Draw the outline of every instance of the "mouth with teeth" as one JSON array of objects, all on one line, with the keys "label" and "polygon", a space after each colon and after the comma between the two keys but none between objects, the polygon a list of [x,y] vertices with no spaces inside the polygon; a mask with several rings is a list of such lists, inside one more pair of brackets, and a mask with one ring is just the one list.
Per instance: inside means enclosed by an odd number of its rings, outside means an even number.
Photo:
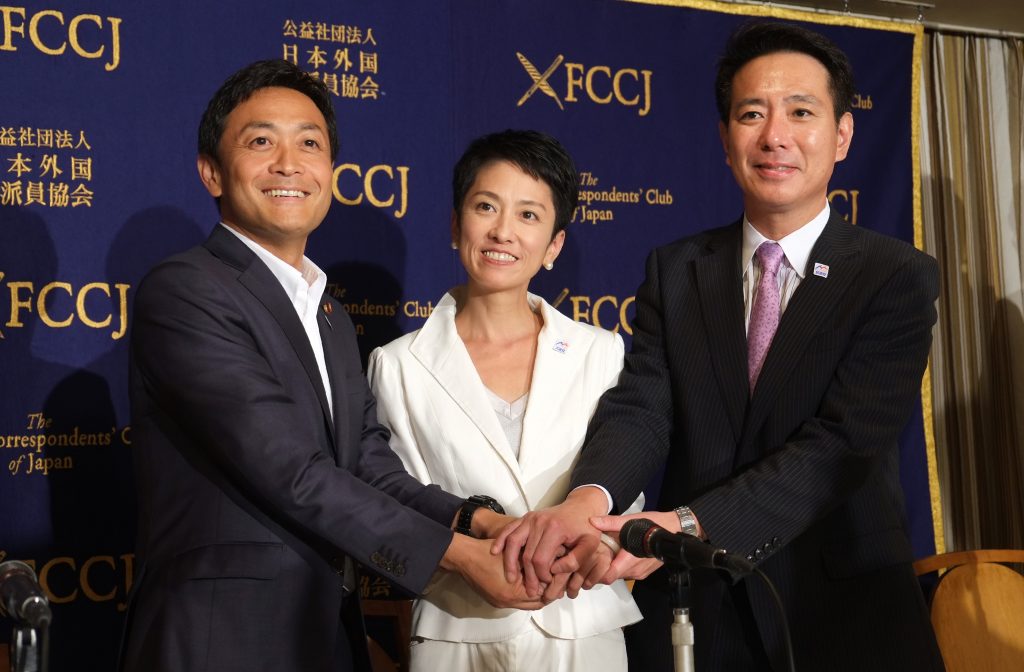
[{"label": "mouth with teeth", "polygon": [[795,172],[796,168],[792,165],[780,163],[761,163],[755,165],[755,168],[764,175],[773,177],[780,176],[785,176]]},{"label": "mouth with teeth", "polygon": [[486,250],[481,253],[488,259],[501,263],[513,263],[518,260],[518,258],[506,252],[503,252],[491,250]]},{"label": "mouth with teeth", "polygon": [[276,198],[286,197],[293,198],[304,198],[308,196],[308,193],[300,190],[292,189],[269,189],[262,192],[265,196]]}]

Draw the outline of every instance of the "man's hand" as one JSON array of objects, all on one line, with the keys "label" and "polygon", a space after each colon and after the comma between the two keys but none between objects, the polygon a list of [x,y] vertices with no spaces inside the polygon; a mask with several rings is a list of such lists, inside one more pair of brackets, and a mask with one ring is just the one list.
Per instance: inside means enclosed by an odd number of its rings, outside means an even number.
[{"label": "man's hand", "polygon": [[566,589],[568,596],[573,599],[578,596],[580,589],[589,589],[601,582],[602,578],[607,574],[614,560],[616,552],[608,543],[610,541],[617,546],[615,540],[609,540],[603,535],[602,542],[598,546],[593,555],[595,562],[588,573],[577,572],[573,573]]},{"label": "man's hand", "polygon": [[511,523],[517,520],[515,517],[504,514],[500,514],[482,507],[477,509],[473,516],[471,529],[474,535],[480,539],[495,539],[503,529]]},{"label": "man's hand", "polygon": [[[588,580],[608,585],[619,579],[644,579],[663,565],[662,561],[652,558],[639,558],[621,549],[604,575],[599,580],[588,576]],[[666,512],[649,511],[640,513],[618,516],[598,516],[590,519],[590,523],[597,529],[616,537],[623,524],[629,520],[644,518],[672,532],[680,532],[679,518],[674,511]]]},{"label": "man's hand", "polygon": [[552,582],[546,585],[541,584],[542,591],[541,599],[545,605],[550,603],[565,596],[567,588],[572,576],[566,572],[561,574],[554,574]]},{"label": "man's hand", "polygon": [[504,529],[494,542],[490,552],[496,555],[503,552],[506,579],[511,583],[522,580],[530,597],[539,598],[543,591],[541,584],[552,584],[555,574],[579,572],[587,576],[595,562],[594,552],[599,544],[600,534],[588,521],[591,516],[599,515],[607,512],[607,497],[598,487],[583,487],[572,491],[563,503],[548,509],[530,512]]},{"label": "man's hand", "polygon": [[441,560],[441,568],[459,573],[470,586],[493,606],[499,608],[538,609],[544,606],[544,602],[539,599],[540,595],[528,596],[521,579],[510,583],[505,580],[501,559],[490,552],[491,541],[474,539],[463,534],[455,534],[452,541]]}]

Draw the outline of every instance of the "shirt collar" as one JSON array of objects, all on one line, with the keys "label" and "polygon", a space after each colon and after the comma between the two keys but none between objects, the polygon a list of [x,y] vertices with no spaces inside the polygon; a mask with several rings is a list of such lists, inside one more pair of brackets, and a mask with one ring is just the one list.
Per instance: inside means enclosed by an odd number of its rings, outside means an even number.
[{"label": "shirt collar", "polygon": [[326,274],[314,263],[304,255],[301,260],[302,270],[297,269],[279,258],[248,237],[221,222],[220,225],[233,234],[261,259],[285,290],[289,298],[301,315],[306,311],[308,298],[312,297],[319,305],[319,299],[326,288],[327,280]]},{"label": "shirt collar", "polygon": [[[830,212],[830,207],[827,200],[823,210],[809,222],[776,242],[781,246],[785,255],[785,261],[798,275],[801,279],[805,278],[809,257],[814,245],[821,234],[829,218]],[[743,225],[743,241],[741,250],[744,273],[749,270],[754,254],[761,243],[769,239],[758,232],[744,214]]]}]

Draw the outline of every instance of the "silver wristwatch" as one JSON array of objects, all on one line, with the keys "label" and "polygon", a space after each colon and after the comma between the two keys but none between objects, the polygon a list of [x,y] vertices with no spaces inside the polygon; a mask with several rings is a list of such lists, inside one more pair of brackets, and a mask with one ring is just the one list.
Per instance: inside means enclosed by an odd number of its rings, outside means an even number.
[{"label": "silver wristwatch", "polygon": [[682,506],[675,509],[674,510],[678,517],[682,532],[694,536],[698,536],[698,529],[697,520],[690,508],[687,506]]}]

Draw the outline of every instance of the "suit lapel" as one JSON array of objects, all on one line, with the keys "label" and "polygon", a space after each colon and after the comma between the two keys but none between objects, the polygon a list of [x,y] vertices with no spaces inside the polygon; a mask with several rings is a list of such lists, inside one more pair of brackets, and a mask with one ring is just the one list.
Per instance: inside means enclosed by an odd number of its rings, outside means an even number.
[{"label": "suit lapel", "polygon": [[[559,453],[550,451],[548,447],[555,444],[561,435],[561,428],[573,419],[585,417],[575,406],[582,404],[582,394],[565,397],[571,381],[575,379],[594,338],[591,332],[581,327],[538,298],[531,296],[531,304],[540,303],[544,325],[539,335],[530,388],[530,396],[526,409],[518,461],[522,470],[525,488],[533,475],[544,470]],[[530,504],[535,506],[538,493],[531,493]],[[570,440],[568,432],[564,440]]]},{"label": "suit lapel", "polygon": [[[855,229],[832,210],[829,221],[811,252],[808,271],[789,301],[764,362],[746,419],[741,449],[737,459],[738,465],[760,457],[751,453],[754,440],[769,413],[778,401],[779,395],[789,379],[794,363],[802,357],[809,343],[820,331],[823,323],[841,304],[841,299],[858,273],[863,262]],[[817,263],[828,265],[827,277],[821,277],[812,272]]]},{"label": "suit lapel", "polygon": [[720,393],[724,400],[732,429],[737,441],[741,435],[748,399],[747,353],[745,336],[742,289],[742,272],[739,259],[741,247],[741,222],[723,230],[708,242],[708,254],[695,260],[696,282],[710,355]]},{"label": "suit lapel", "polygon": [[337,352],[336,344],[337,338],[333,332],[334,326],[324,309],[325,305],[332,305],[332,311],[340,306],[330,304],[328,297],[324,294],[317,315],[317,319],[325,356],[325,367],[328,373],[329,385],[332,394],[333,408],[333,422],[329,422],[328,426],[332,430],[331,441],[336,451],[336,462],[343,467],[349,467],[344,450],[347,445],[347,441],[337,442],[339,428],[347,427],[349,422],[347,405],[344,401],[344,396],[342,387],[345,383],[345,376],[342,367],[342,353]]},{"label": "suit lapel", "polygon": [[457,334],[454,321],[456,305],[450,294],[446,294],[437,305],[410,347],[410,352],[430,373],[449,396],[476,426],[500,458],[518,478],[520,472],[519,464],[488,400],[487,392],[462,341]]},{"label": "suit lapel", "polygon": [[334,426],[320,374],[312,348],[294,306],[288,298],[280,283],[267,266],[243,243],[232,233],[217,225],[204,245],[207,249],[224,262],[239,271],[238,281],[256,298],[261,302],[279,326],[294,350],[309,378],[322,409],[327,427],[334,443]]}]

